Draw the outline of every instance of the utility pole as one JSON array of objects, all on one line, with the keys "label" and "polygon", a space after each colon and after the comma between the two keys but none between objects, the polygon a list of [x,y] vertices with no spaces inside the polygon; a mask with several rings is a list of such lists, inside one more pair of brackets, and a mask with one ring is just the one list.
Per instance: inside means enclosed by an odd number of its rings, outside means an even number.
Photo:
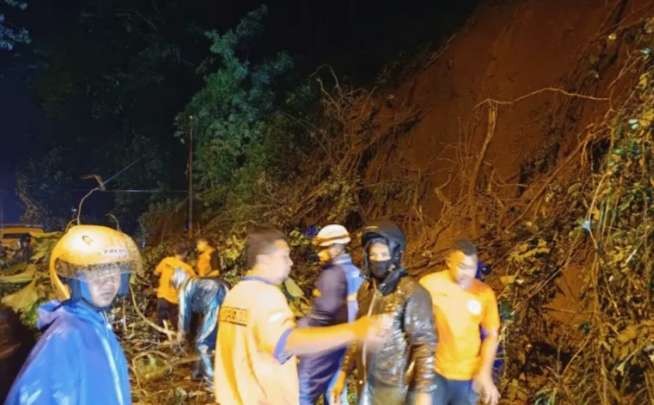
[{"label": "utility pole", "polygon": [[193,236],[193,117],[192,114],[189,118],[190,122],[189,139],[188,166],[188,210],[187,219],[188,237],[190,240]]}]

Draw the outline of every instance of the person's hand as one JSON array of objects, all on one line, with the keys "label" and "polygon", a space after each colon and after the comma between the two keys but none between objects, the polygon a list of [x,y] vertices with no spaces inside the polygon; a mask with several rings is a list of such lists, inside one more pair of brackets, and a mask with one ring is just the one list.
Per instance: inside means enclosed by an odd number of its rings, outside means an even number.
[{"label": "person's hand", "polygon": [[414,405],[432,405],[432,397],[431,393],[417,393],[415,396]]},{"label": "person's hand", "polygon": [[354,325],[358,340],[363,342],[369,350],[375,350],[383,344],[386,338],[387,332],[391,327],[393,320],[392,316],[387,314],[382,315],[370,316],[365,316],[356,321]]},{"label": "person's hand", "polygon": [[499,392],[492,379],[491,375],[488,373],[481,373],[474,377],[473,382],[473,388],[480,396],[481,402],[485,404],[492,405],[497,405],[499,401],[500,396]]},{"label": "person's hand", "polygon": [[346,379],[346,375],[344,371],[339,371],[335,381],[329,394],[330,403],[334,405],[341,405],[341,396],[343,391],[345,387]]}]

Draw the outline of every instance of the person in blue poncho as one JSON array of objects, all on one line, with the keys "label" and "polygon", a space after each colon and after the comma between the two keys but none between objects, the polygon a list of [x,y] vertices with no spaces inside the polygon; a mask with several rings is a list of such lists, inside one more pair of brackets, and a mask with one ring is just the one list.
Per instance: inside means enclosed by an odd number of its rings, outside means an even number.
[{"label": "person in blue poncho", "polygon": [[197,313],[200,317],[195,335],[195,348],[200,358],[193,371],[193,377],[204,380],[207,384],[211,385],[213,378],[212,353],[215,348],[218,325],[218,315],[220,307],[228,291],[228,285],[217,278],[205,277],[192,277],[181,268],[175,270],[171,279],[172,286],[178,290],[179,309],[178,322],[178,342],[183,343],[190,331],[192,316]]},{"label": "person in blue poncho", "polygon": [[121,232],[101,226],[79,225],[71,228],[57,243],[51,254],[50,273],[53,283],[64,300],[48,302],[40,307],[38,327],[44,332],[17,376],[4,405],[77,404],[82,405],[115,404],[120,405],[131,404],[131,397],[127,362],[122,349],[108,321],[106,311],[111,307],[117,295],[127,293],[129,275],[141,266],[138,249],[130,237]]}]

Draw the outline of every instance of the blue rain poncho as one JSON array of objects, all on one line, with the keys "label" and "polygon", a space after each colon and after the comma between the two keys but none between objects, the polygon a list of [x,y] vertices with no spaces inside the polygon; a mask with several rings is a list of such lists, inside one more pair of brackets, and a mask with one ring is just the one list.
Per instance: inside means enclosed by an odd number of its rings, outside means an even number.
[{"label": "blue rain poncho", "polygon": [[39,308],[38,326],[44,333],[30,354],[15,381],[6,400],[5,405],[75,404],[112,405],[131,404],[131,397],[127,363],[122,349],[106,318],[106,314],[93,308],[82,300],[69,300],[62,303],[55,301],[48,302]]},{"label": "blue rain poncho", "polygon": [[195,336],[195,348],[200,357],[200,366],[202,374],[209,380],[213,379],[212,352],[215,348],[218,324],[218,314],[223,301],[228,291],[227,284],[215,278],[188,278],[180,288],[179,295],[179,319],[178,330],[185,334],[189,333],[193,313],[201,316]]}]

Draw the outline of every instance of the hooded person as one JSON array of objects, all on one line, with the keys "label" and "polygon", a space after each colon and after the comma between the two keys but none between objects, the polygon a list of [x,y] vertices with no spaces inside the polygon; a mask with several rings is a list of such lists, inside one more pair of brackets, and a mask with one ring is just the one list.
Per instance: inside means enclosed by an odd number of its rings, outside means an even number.
[{"label": "hooded person", "polygon": [[137,248],[132,239],[124,233],[103,226],[77,225],[67,231],[51,252],[50,275],[61,301],[50,301],[39,308],[39,317],[37,325],[43,334],[30,354],[17,377],[5,401],[5,405],[24,404],[131,404],[131,397],[127,361],[108,320],[107,313],[117,296],[127,294],[130,273],[140,270],[141,259]]},{"label": "hooded person", "polygon": [[178,322],[178,340],[182,342],[190,331],[192,315],[196,314],[200,316],[195,335],[195,347],[200,359],[195,368],[193,374],[194,378],[202,378],[210,385],[213,379],[212,352],[215,348],[219,309],[229,289],[226,283],[214,278],[200,278],[192,276],[184,269],[179,268],[174,271],[171,280],[172,285],[178,292],[179,309]]},{"label": "hooded person", "polygon": [[359,314],[375,315],[383,313],[392,315],[392,324],[385,334],[386,338],[376,351],[370,351],[365,345],[349,347],[331,394],[331,400],[338,404],[347,376],[356,367],[356,380],[359,384],[359,405],[379,404],[390,405],[411,403],[422,404],[431,404],[431,393],[434,389],[434,353],[436,341],[431,299],[427,291],[405,271],[403,264],[406,241],[404,234],[398,226],[388,221],[381,221],[365,226],[362,235],[362,244],[364,251],[364,269],[370,281],[359,290]]},{"label": "hooded person", "polygon": [[[321,229],[313,239],[313,243],[318,251],[321,264],[321,270],[315,285],[311,310],[307,316],[299,321],[298,326],[328,326],[355,321],[358,310],[358,304],[356,300],[357,292],[363,280],[359,269],[352,262],[351,258],[346,249],[351,240],[349,233],[344,226],[336,224],[330,224]],[[300,357],[298,369],[300,378],[300,404],[305,405],[314,405],[321,396],[329,404],[328,391],[340,367],[346,348],[340,348],[334,350]]]}]

